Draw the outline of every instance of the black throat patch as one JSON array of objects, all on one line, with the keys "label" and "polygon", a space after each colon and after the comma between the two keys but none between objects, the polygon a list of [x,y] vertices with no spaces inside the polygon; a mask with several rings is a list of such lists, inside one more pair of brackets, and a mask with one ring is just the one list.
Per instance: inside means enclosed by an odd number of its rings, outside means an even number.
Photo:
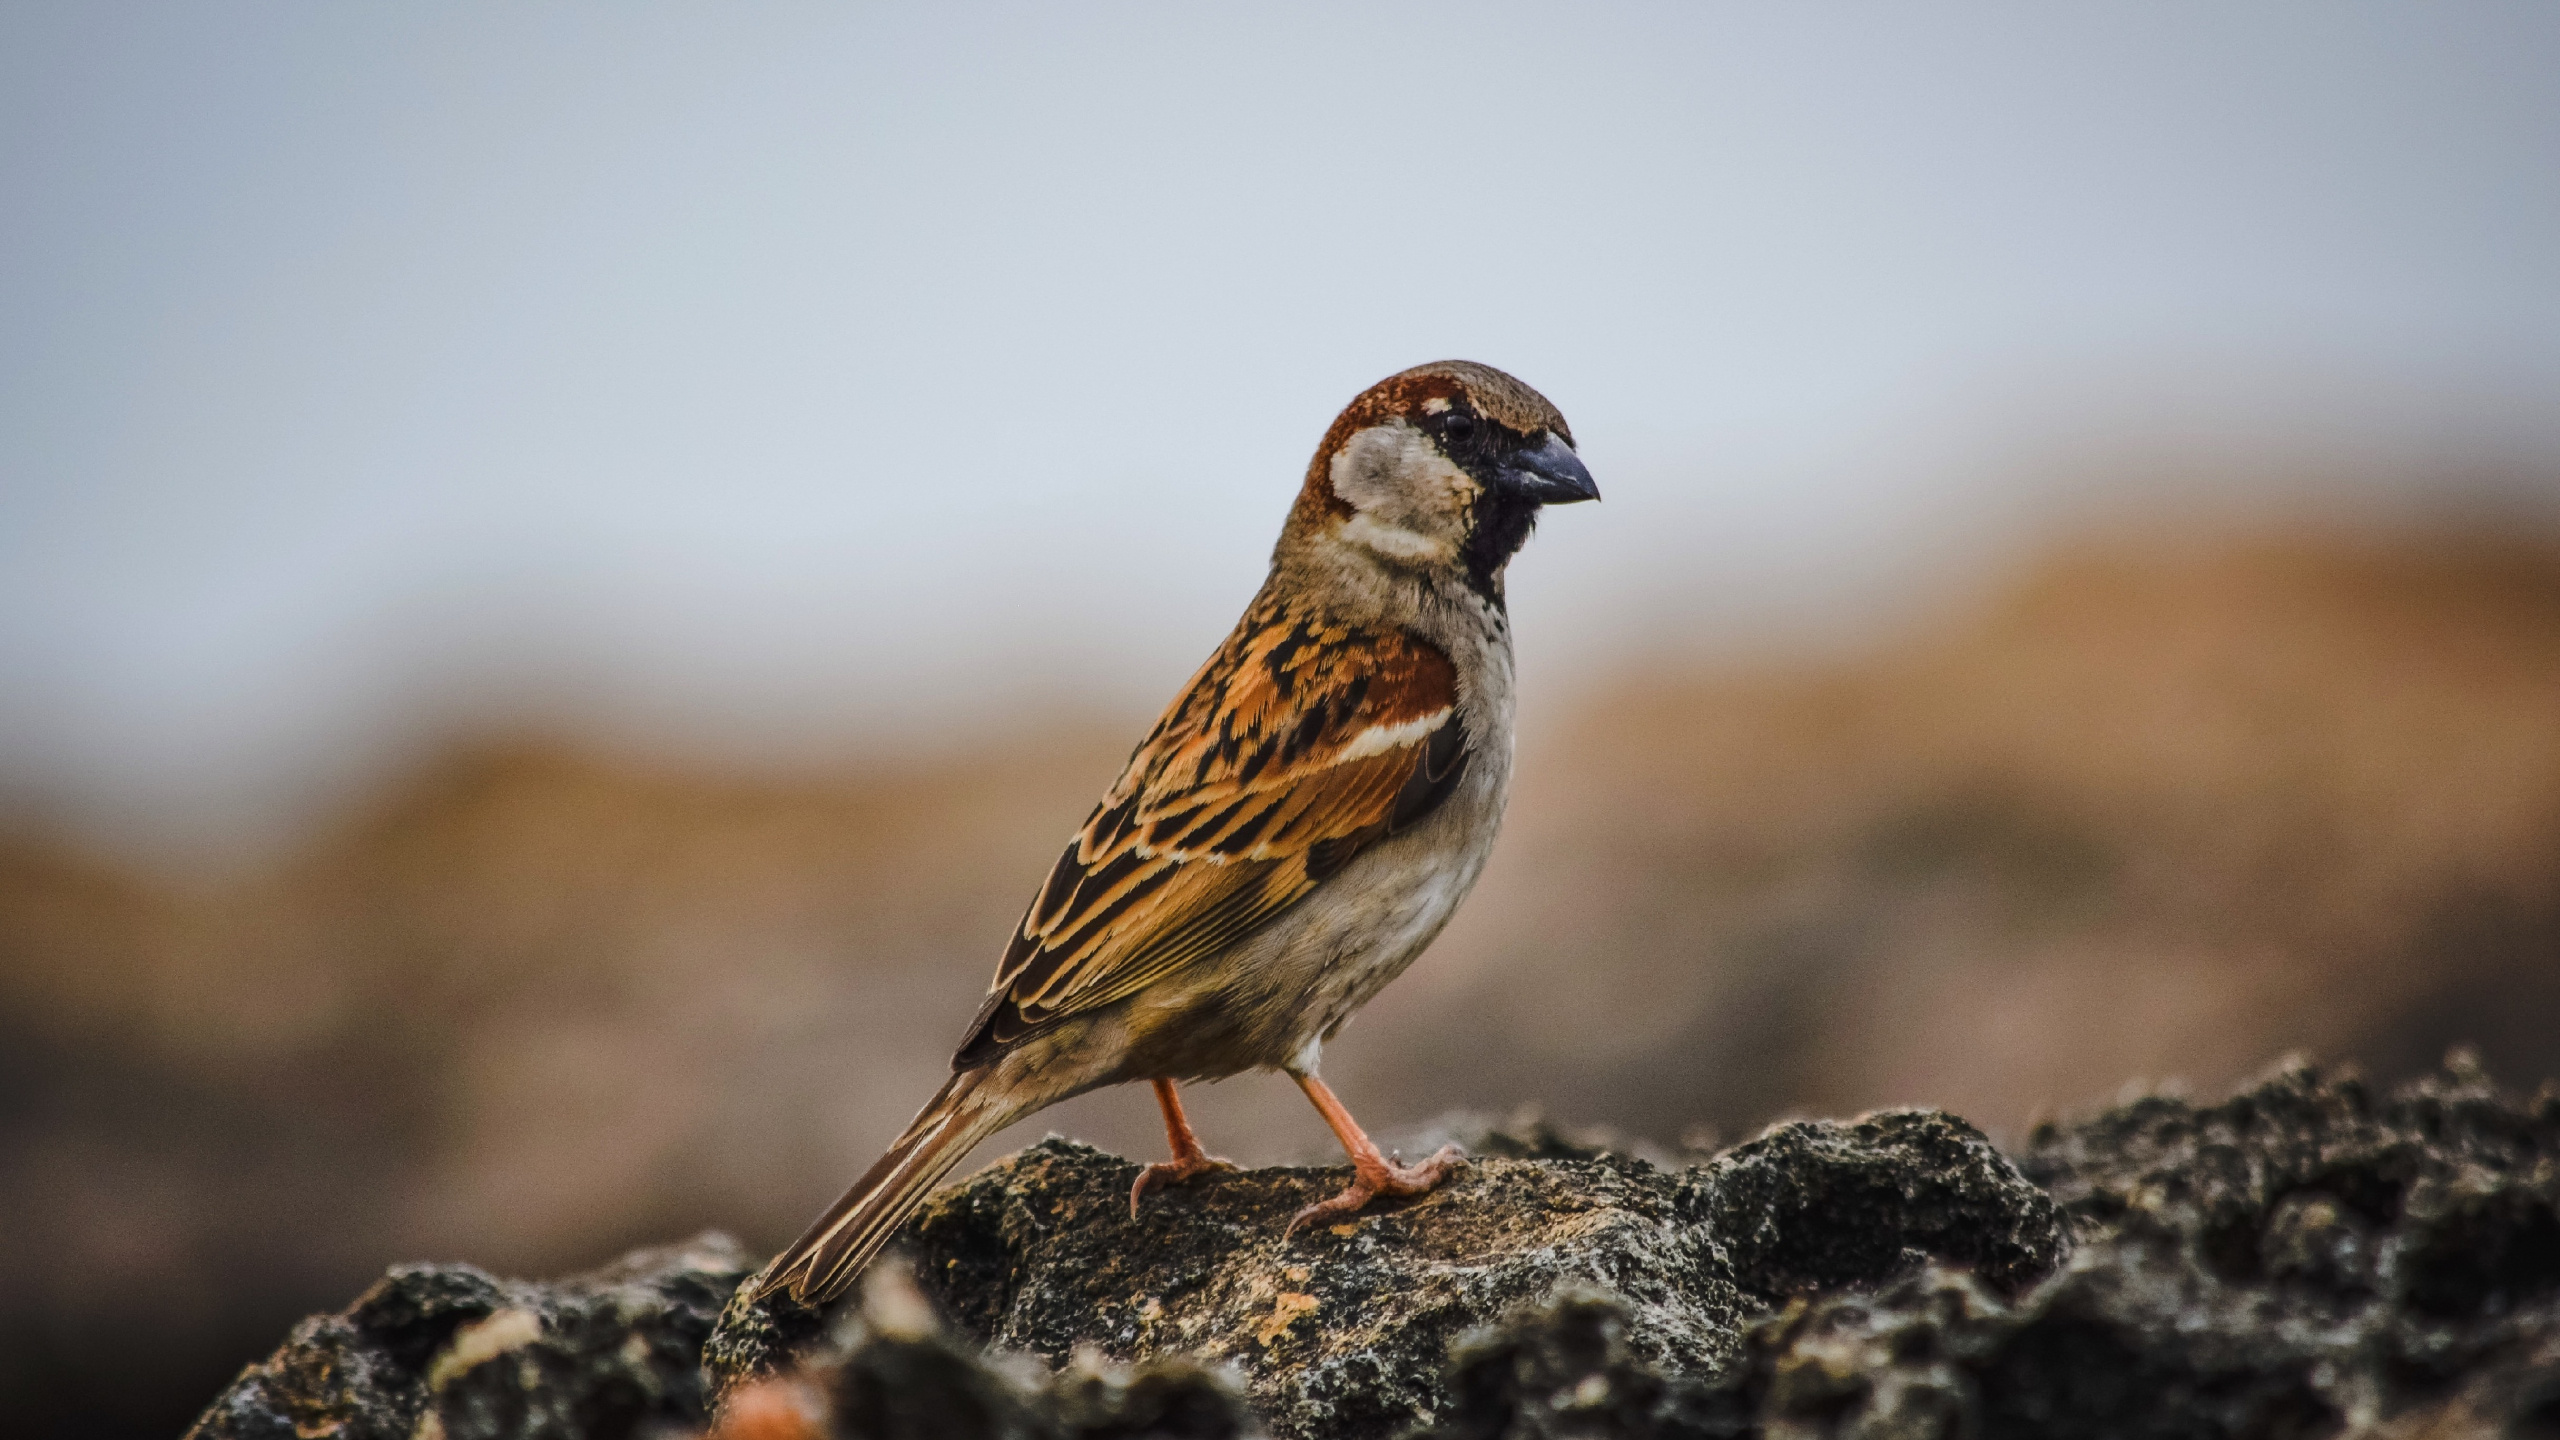
[{"label": "black throat patch", "polygon": [[1477,501],[1472,525],[1465,544],[1464,554],[1469,586],[1499,609],[1504,607],[1502,576],[1505,565],[1521,550],[1535,527],[1539,505],[1535,502],[1490,486]]}]

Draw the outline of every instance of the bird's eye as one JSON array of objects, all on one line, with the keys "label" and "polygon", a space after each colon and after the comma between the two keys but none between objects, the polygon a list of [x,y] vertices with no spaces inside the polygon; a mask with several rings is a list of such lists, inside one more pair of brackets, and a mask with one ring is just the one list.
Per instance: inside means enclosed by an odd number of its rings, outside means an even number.
[{"label": "bird's eye", "polygon": [[1443,429],[1445,434],[1455,437],[1462,437],[1471,432],[1475,423],[1474,417],[1462,411],[1454,411],[1444,416]]}]

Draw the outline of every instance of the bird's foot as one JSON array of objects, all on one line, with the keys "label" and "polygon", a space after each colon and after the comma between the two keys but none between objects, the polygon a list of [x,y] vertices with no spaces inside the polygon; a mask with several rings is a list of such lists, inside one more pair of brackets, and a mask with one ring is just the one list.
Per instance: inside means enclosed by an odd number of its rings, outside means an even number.
[{"label": "bird's foot", "polygon": [[1147,1190],[1156,1186],[1182,1184],[1204,1174],[1219,1171],[1233,1171],[1239,1168],[1234,1162],[1203,1153],[1195,1152],[1168,1161],[1149,1164],[1139,1171],[1130,1190],[1130,1213],[1133,1220],[1138,1217],[1141,1198]]},{"label": "bird's foot", "polygon": [[1424,1193],[1440,1183],[1451,1168],[1465,1163],[1465,1151],[1450,1144],[1419,1164],[1403,1167],[1379,1155],[1355,1157],[1353,1183],[1331,1198],[1310,1205],[1297,1212],[1284,1228],[1284,1242],[1303,1226],[1358,1212],[1377,1196],[1406,1197]]}]

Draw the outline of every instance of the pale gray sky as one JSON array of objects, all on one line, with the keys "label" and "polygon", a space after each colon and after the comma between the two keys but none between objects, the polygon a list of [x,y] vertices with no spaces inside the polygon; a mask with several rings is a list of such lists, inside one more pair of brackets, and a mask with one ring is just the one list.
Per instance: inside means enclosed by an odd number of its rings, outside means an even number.
[{"label": "pale gray sky", "polygon": [[[1151,709],[1216,639],[1250,590],[1308,449],[1349,394],[1402,365],[1457,354],[1516,370],[1571,415],[1608,502],[1555,516],[1514,576],[1532,674],[1680,635],[1741,644],[2054,509],[2037,464],[2095,448],[2311,447],[2340,486],[2560,450],[2560,6],[2535,4],[1774,4],[1237,7],[0,5],[0,785],[127,836],[314,794],[462,718],[525,710],[742,754],[1007,723],[1031,702]],[[2104,498],[2128,514],[2197,502],[2168,484]]]}]

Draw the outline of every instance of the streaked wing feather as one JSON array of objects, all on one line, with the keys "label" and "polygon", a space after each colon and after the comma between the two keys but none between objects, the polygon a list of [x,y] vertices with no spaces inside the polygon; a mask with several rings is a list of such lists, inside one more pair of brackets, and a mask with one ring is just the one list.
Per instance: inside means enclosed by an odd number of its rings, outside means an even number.
[{"label": "streaked wing feather", "polygon": [[1162,717],[1054,867],[1006,950],[988,1000],[954,1064],[979,1065],[1049,1024],[1117,1001],[1235,943],[1298,901],[1367,844],[1428,812],[1447,793],[1464,764],[1463,733],[1455,715],[1455,669],[1438,649],[1403,632],[1361,630],[1288,615],[1265,597]]}]

